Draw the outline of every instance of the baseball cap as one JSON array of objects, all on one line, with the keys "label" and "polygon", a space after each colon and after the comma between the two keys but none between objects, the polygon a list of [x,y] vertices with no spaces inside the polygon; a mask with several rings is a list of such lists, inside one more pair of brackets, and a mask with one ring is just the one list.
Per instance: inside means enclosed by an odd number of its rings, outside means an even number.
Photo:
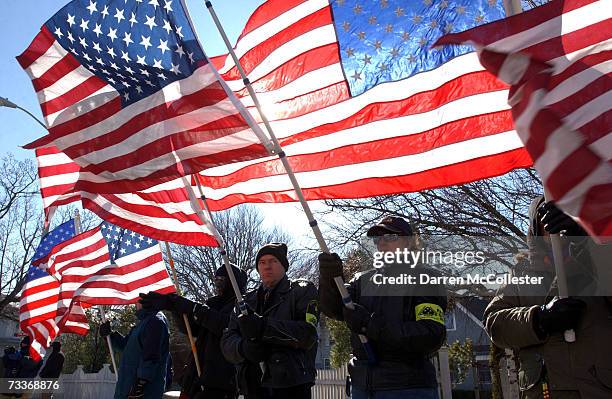
[{"label": "baseball cap", "polygon": [[380,236],[386,234],[392,233],[398,234],[404,236],[410,236],[414,234],[412,227],[409,222],[405,219],[400,217],[392,216],[386,216],[380,220],[377,224],[371,227],[367,232],[367,237]]}]

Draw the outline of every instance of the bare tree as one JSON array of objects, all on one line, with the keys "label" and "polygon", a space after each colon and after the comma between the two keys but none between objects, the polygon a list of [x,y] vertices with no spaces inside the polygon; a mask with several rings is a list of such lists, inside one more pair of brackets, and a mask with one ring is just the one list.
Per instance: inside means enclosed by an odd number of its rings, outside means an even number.
[{"label": "bare tree", "polygon": [[[213,215],[214,221],[225,241],[226,248],[231,262],[246,272],[249,277],[249,284],[253,285],[257,278],[254,271],[256,252],[263,245],[270,242],[284,242],[288,244],[289,250],[289,261],[292,266],[291,270],[302,270],[301,248],[292,248],[292,240],[289,235],[278,228],[266,228],[263,223],[263,217],[253,206],[243,205]],[[216,269],[224,264],[217,248],[205,247],[192,247],[172,245],[172,253],[176,263],[176,270],[181,287],[186,295],[198,300],[202,300],[213,294],[212,283]]]}]

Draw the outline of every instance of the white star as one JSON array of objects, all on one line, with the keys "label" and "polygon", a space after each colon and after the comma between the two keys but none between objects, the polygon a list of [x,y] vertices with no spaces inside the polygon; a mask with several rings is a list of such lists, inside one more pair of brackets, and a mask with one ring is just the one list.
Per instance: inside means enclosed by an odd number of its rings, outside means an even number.
[{"label": "white star", "polygon": [[128,64],[131,60],[129,57],[127,52],[121,51],[122,55],[121,58],[125,60]]},{"label": "white star", "polygon": [[54,34],[60,38],[61,40],[61,38],[63,35],[63,34],[58,26],[54,32]]},{"label": "white star", "polygon": [[152,244],[153,242],[154,241],[150,238],[148,238],[147,241],[148,244]]},{"label": "white star", "polygon": [[103,11],[100,13],[103,15],[103,19],[104,18],[109,15],[108,8],[107,4],[106,6],[105,4]]},{"label": "white star", "polygon": [[178,75],[179,73],[180,75],[179,65],[174,65],[176,64],[171,63],[171,67],[170,71]]},{"label": "white star", "polygon": [[73,43],[74,43],[75,40],[70,31],[68,31],[67,36],[68,40],[72,41],[70,42]]},{"label": "white star", "polygon": [[150,42],[150,36],[147,37],[141,36],[142,40],[139,44],[143,45],[145,48],[145,50],[148,50],[148,47],[152,46]]},{"label": "white star", "polygon": [[93,42],[93,49],[97,51],[98,51],[99,54],[102,50],[99,44],[95,42]]},{"label": "white star", "polygon": [[167,32],[168,35],[172,29],[170,23],[166,20],[164,20],[163,30],[164,28]]},{"label": "white star", "polygon": [[171,8],[172,0],[169,1],[165,1],[164,9],[168,12],[172,12],[174,10]]},{"label": "white star", "polygon": [[176,33],[181,39],[185,37],[184,36],[182,33],[182,26],[181,28],[180,26],[176,28]]},{"label": "white star", "polygon": [[135,248],[139,249],[141,247],[140,243],[137,242],[134,244]]},{"label": "white star", "polygon": [[156,11],[156,7],[160,5],[159,4],[158,0],[150,0],[149,3],[149,4],[153,6]]},{"label": "white star", "polygon": [[124,14],[124,10],[120,10],[116,8],[116,14],[114,16],[117,20],[118,25],[121,21],[121,20],[125,19]]},{"label": "white star", "polygon": [[107,46],[107,53],[112,57],[110,58],[114,58],[116,55],[113,48]]},{"label": "white star", "polygon": [[143,91],[141,87],[140,86],[136,86],[135,88],[138,93],[138,94],[142,94]]},{"label": "white star", "polygon": [[71,14],[68,14],[67,21],[68,25],[69,23],[71,28],[75,23],[75,16],[69,15]]},{"label": "white star", "polygon": [[127,246],[131,246],[131,241],[130,240],[126,240],[125,243]]},{"label": "white star", "polygon": [[93,30],[94,34],[95,32],[98,38],[102,33],[103,33],[101,29],[101,25],[100,25],[96,23],[95,26],[95,28]]},{"label": "white star", "polygon": [[[115,231],[117,232],[121,232],[121,228],[119,226],[115,226]],[[116,235],[115,239],[119,239],[118,235],[117,237]]]},{"label": "white star", "polygon": [[188,57],[191,63],[194,63],[194,53],[192,52],[188,52],[187,55],[188,53]]},{"label": "white star", "polygon": [[89,20],[86,20],[82,19],[80,26],[84,32],[90,28],[88,26]]},{"label": "white star", "polygon": [[126,47],[129,46],[130,43],[134,43],[132,39],[131,38],[131,33],[124,32],[124,39],[121,40],[126,43]]},{"label": "white star", "polygon": [[129,21],[130,23],[130,27],[133,27],[134,23],[135,24],[139,22],[137,21],[134,13],[132,11],[131,16],[131,17]]},{"label": "white star", "polygon": [[163,67],[161,63],[163,61],[155,59],[154,60],[153,66],[154,68],[163,69]]},{"label": "white star", "polygon": [[105,65],[102,59],[98,57],[96,57],[96,62],[101,65]]},{"label": "white star", "polygon": [[167,78],[163,73],[159,73],[157,76],[163,80],[167,80]]},{"label": "white star", "polygon": [[147,20],[144,24],[150,27],[151,31],[155,25],[156,26],[158,25],[154,22],[155,18],[155,14],[153,17],[145,16]]},{"label": "white star", "polygon": [[145,79],[145,83],[148,83],[146,84],[153,87],[154,85],[149,79]]},{"label": "white star", "polygon": [[90,15],[94,14],[93,13],[98,11],[96,7],[97,2],[93,2],[90,0],[90,3],[88,7],[85,8],[90,11]]},{"label": "white star", "polygon": [[109,27],[109,33],[107,35],[111,40],[111,42],[114,42],[115,39],[117,39],[117,34],[116,36],[117,29],[113,29]]},{"label": "white star", "polygon": [[111,62],[111,66],[110,64],[111,68],[112,68],[116,70],[119,70],[119,67],[113,62]]},{"label": "white star", "polygon": [[85,40],[85,38],[79,38],[79,41],[82,47],[83,46],[85,48],[89,47],[88,46]]},{"label": "white star", "polygon": [[147,65],[145,58],[145,56],[141,57],[137,55],[137,63],[141,65]]},{"label": "white star", "polygon": [[149,77],[150,75],[150,73],[145,69],[141,69],[141,74],[146,76]]},{"label": "white star", "polygon": [[129,101],[129,92],[125,92],[123,96],[124,96],[124,100],[127,101]]},{"label": "white star", "polygon": [[165,51],[169,51],[170,50],[168,46],[167,47],[168,40],[161,40],[160,38],[160,42],[159,46],[156,47],[161,50],[163,56],[165,53]]},{"label": "white star", "polygon": [[128,65],[125,69],[128,73],[132,74],[134,73],[133,69],[129,66]]},{"label": "white star", "polygon": [[87,60],[87,61],[91,61],[91,59],[89,55],[85,52],[83,52],[83,58]]},{"label": "white star", "polygon": [[121,252],[121,254],[125,254],[127,252],[125,248],[121,248],[119,252]]},{"label": "white star", "polygon": [[179,56],[180,59],[185,54],[183,49],[181,45],[177,45],[177,49],[175,51]]}]

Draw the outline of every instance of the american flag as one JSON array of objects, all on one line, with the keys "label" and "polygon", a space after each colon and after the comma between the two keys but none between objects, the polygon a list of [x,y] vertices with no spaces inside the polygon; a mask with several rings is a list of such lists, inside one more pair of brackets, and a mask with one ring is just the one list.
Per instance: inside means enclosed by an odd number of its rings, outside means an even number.
[{"label": "american flag", "polygon": [[[37,267],[34,263],[46,262],[49,254],[53,247],[75,236],[75,229],[74,220],[69,220],[54,229],[44,236],[36,251],[26,277],[26,281],[21,293],[19,318],[21,330],[31,338],[31,356],[36,360],[40,360],[44,354],[45,350],[60,331],[55,322],[59,297],[59,282],[46,271]],[[88,324],[81,306],[75,305],[72,310],[68,322],[68,330],[73,333],[84,334],[88,332]]]},{"label": "american flag", "polygon": [[[269,0],[258,8],[247,23],[234,48],[251,81],[308,199],[364,197],[422,190],[463,183],[502,174],[515,168],[530,166],[532,162],[513,128],[510,109],[506,101],[508,87],[486,72],[471,47],[447,47],[432,50],[431,45],[446,32],[457,32],[505,16],[500,0],[426,0],[414,1],[386,0],[372,1],[350,0]],[[296,201],[296,196],[278,159],[267,158],[208,169],[200,173],[211,209],[220,210],[244,202],[273,202]],[[249,109],[254,108],[230,56],[213,57],[221,75]]]},{"label": "american flag", "polygon": [[119,194],[102,194],[76,190],[75,186],[81,168],[55,146],[36,149],[36,153],[39,169],[41,193],[45,210],[73,201],[82,200],[83,207],[92,211],[104,220],[155,239],[186,245],[217,246],[218,245],[209,227],[199,218],[194,210],[181,178],[139,192]]},{"label": "american flag", "polygon": [[200,46],[182,1],[176,0],[73,0],[46,22],[29,47],[17,59],[32,80],[50,133],[25,147],[36,148],[52,142],[82,168],[77,186],[79,190],[101,193],[133,192],[200,171],[204,168],[241,160],[253,159],[268,154],[266,138],[256,124],[254,131],[249,126],[250,115],[221,80]]},{"label": "american flag", "polygon": [[608,1],[580,0],[567,0],[552,2],[508,19],[443,38],[442,43],[463,43],[469,41],[480,46],[481,60],[486,68],[501,79],[512,85],[509,98],[517,130],[531,156],[550,196],[564,211],[578,219],[592,236],[603,242],[612,240],[612,105],[612,3]]},{"label": "american flag", "polygon": [[48,267],[49,274],[59,281],[59,299],[57,309],[56,322],[60,329],[70,322],[70,314],[73,304],[83,303],[90,305],[123,305],[137,302],[140,293],[152,291],[163,293],[175,293],[175,288],[168,275],[158,242],[150,238],[119,227],[104,221],[98,227],[80,234],[54,248],[49,256]]}]

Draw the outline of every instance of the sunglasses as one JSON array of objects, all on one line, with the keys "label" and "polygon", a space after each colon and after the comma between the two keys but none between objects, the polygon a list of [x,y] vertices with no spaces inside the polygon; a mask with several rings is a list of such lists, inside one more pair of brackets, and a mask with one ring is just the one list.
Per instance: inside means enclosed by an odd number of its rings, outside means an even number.
[{"label": "sunglasses", "polygon": [[376,236],[372,237],[373,239],[374,244],[378,245],[381,242],[394,242],[400,239],[401,236],[398,234],[385,234],[381,236]]}]

